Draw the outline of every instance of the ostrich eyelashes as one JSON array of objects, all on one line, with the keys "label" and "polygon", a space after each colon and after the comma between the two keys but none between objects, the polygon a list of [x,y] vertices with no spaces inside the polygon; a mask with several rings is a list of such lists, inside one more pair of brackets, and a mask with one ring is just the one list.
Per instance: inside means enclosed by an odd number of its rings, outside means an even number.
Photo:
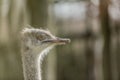
[{"label": "ostrich eyelashes", "polygon": [[41,35],[37,36],[36,35],[36,39],[41,41],[45,39],[46,38]]},{"label": "ostrich eyelashes", "polygon": [[45,34],[40,34],[36,36],[36,39],[42,41],[50,38],[51,37]]}]

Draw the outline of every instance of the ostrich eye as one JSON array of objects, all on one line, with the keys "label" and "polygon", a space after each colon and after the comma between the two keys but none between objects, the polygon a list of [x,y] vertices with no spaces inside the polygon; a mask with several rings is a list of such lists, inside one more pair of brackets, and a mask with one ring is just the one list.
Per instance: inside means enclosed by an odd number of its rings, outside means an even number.
[{"label": "ostrich eye", "polygon": [[42,35],[38,35],[37,37],[36,35],[37,40],[40,40],[41,41],[46,39],[46,37]]}]

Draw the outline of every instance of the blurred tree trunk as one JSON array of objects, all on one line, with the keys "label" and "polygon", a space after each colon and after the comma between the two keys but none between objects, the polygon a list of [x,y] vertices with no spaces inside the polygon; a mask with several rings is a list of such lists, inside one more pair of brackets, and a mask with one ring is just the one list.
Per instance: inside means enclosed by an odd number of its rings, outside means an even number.
[{"label": "blurred tree trunk", "polygon": [[[103,80],[103,76],[102,69],[103,71],[102,65],[103,61],[102,63],[102,53],[103,41],[102,43],[103,38],[101,36],[101,29],[100,25],[101,27],[100,23],[101,25],[99,18],[99,11],[100,13],[99,8],[99,2],[96,2],[96,0],[90,0],[87,6],[87,13],[86,11],[87,17],[87,22],[86,20],[87,26],[88,31],[89,29],[88,33],[89,31],[89,37],[91,37],[87,39],[86,43],[88,43],[87,45],[89,46],[85,48],[87,49],[86,52],[86,58],[88,66],[87,71],[88,69],[87,77],[88,75],[87,80]],[[91,42],[91,46],[90,44]]]},{"label": "blurred tree trunk", "polygon": [[120,22],[119,25],[116,25],[117,29],[116,28],[117,38],[117,52],[116,50],[117,56],[117,67],[118,71],[117,69],[118,73],[118,80],[120,80],[120,61],[119,63],[120,59]]},{"label": "blurred tree trunk", "polygon": [[48,4],[47,0],[27,0],[28,8],[31,18],[30,20],[31,20],[30,24],[35,27],[39,27],[37,26],[42,27],[48,26],[47,25],[48,11]]},{"label": "blurred tree trunk", "polygon": [[94,61],[95,63],[94,58],[95,60],[93,51],[94,45],[92,38],[89,37],[91,36],[87,36],[86,41],[86,49],[85,47],[86,51],[86,57],[87,71],[87,79],[85,80],[95,80],[95,75],[94,70],[95,66]]},{"label": "blurred tree trunk", "polygon": [[110,19],[111,23],[109,24],[111,24],[112,32],[112,39],[113,45],[111,46],[113,51],[112,55],[113,57],[113,61],[112,65],[113,73],[112,71],[113,75],[113,79],[116,80],[120,80],[120,61],[119,63],[120,59],[120,9],[119,11],[120,7],[120,0],[111,0],[111,4],[109,5],[109,9]]},{"label": "blurred tree trunk", "polygon": [[111,58],[110,49],[110,45],[111,41],[110,43],[111,39],[110,41],[111,37],[110,39],[111,35],[109,23],[109,19],[108,10],[109,0],[100,0],[100,16],[102,29],[103,33],[104,42],[104,46],[103,50],[104,48],[103,53],[103,68],[104,76],[104,80],[112,80],[111,65]]},{"label": "blurred tree trunk", "polygon": [[23,80],[22,69],[21,61],[20,44],[19,40],[20,36],[19,32],[23,25],[24,26],[26,24],[30,23],[29,22],[27,14],[26,5],[26,1],[24,0],[0,0],[0,80]]}]

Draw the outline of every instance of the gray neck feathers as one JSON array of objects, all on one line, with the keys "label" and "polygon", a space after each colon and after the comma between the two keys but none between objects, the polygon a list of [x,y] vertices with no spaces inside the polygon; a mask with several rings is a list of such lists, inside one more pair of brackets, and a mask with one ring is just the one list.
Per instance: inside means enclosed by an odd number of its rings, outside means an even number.
[{"label": "gray neck feathers", "polygon": [[52,46],[51,46],[39,52],[36,51],[36,53],[34,50],[30,49],[27,50],[23,49],[22,56],[23,68],[24,76],[25,80],[42,80],[41,71],[42,71],[40,66],[42,62],[42,60],[47,53],[48,53],[50,49],[52,49],[54,45]]}]

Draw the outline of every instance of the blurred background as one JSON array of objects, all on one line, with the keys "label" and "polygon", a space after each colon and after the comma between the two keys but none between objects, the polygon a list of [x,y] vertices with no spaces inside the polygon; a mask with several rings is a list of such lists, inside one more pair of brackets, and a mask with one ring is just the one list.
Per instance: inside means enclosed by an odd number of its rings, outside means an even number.
[{"label": "blurred background", "polygon": [[118,0],[0,0],[0,80],[24,80],[23,78],[23,74],[21,58],[20,47],[20,30],[27,26],[25,25],[30,25],[36,28],[39,28],[48,29],[54,34],[61,37],[67,37],[71,39],[71,43],[63,46],[58,46],[49,53],[45,58],[43,62],[42,68],[43,70],[42,75],[43,73],[43,80],[120,80],[120,24],[120,1]]}]

